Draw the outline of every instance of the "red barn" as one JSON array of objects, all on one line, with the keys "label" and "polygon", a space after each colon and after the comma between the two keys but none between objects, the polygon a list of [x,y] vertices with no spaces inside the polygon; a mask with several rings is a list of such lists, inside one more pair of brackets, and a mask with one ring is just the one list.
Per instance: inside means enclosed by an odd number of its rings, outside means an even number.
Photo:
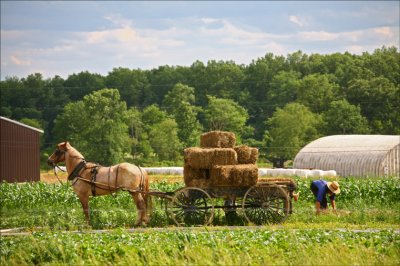
[{"label": "red barn", "polygon": [[44,132],[41,130],[13,120],[0,116],[0,139],[1,137],[0,145],[1,153],[0,176],[0,181],[13,182],[17,182],[40,181],[40,135]]}]

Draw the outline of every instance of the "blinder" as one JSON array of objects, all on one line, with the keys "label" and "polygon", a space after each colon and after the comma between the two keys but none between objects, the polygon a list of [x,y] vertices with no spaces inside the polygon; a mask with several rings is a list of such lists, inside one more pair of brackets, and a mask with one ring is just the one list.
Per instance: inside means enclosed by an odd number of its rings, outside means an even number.
[{"label": "blinder", "polygon": [[58,163],[61,157],[61,156],[65,155],[66,151],[67,150],[63,150],[59,148],[57,148],[53,154],[56,158],[55,159],[51,159],[52,156],[49,157],[48,162],[49,165],[53,166]]}]

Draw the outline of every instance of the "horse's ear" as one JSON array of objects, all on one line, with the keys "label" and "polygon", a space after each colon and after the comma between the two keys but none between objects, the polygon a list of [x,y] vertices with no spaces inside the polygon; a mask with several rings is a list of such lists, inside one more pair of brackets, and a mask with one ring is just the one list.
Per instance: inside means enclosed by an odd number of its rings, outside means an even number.
[{"label": "horse's ear", "polygon": [[68,149],[68,146],[70,146],[68,142],[66,141],[64,142],[59,144],[59,148],[64,149],[64,150]]},{"label": "horse's ear", "polygon": [[64,143],[65,145],[66,150],[70,148],[71,148],[71,146],[69,142],[67,141]]}]

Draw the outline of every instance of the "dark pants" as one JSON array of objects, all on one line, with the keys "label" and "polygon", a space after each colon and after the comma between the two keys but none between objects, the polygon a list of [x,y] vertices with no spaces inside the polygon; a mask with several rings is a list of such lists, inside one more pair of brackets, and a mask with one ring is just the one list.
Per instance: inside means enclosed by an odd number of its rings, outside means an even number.
[{"label": "dark pants", "polygon": [[[313,193],[316,198],[318,194],[318,188],[312,183],[310,187],[310,188]],[[321,208],[322,209],[327,209],[327,200],[325,195],[322,200],[322,202],[320,202]]]}]

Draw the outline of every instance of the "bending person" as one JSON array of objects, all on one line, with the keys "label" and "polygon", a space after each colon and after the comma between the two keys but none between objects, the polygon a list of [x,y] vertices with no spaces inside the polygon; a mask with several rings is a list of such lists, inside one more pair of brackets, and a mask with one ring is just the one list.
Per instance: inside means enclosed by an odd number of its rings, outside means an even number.
[{"label": "bending person", "polygon": [[328,209],[327,196],[329,196],[331,204],[333,210],[336,211],[336,209],[335,196],[339,194],[340,190],[339,183],[335,181],[331,182],[328,182],[324,180],[316,180],[311,183],[311,184],[310,188],[316,198],[315,206],[317,215],[322,211],[320,210],[324,210]]}]

